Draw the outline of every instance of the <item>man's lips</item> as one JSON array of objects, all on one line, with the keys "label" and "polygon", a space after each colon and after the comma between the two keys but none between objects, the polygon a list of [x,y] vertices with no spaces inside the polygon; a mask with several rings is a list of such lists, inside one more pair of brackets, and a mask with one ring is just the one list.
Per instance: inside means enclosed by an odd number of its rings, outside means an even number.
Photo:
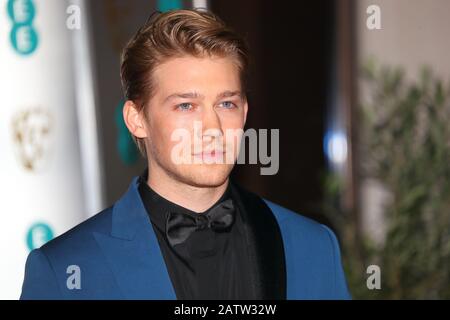
[{"label": "man's lips", "polygon": [[207,151],[199,153],[194,154],[194,156],[199,158],[206,159],[211,159],[222,158],[224,155],[224,151],[212,150],[214,151]]},{"label": "man's lips", "polygon": [[220,150],[215,150],[211,151],[207,151],[194,154],[196,156],[214,156],[224,154],[224,151]]}]

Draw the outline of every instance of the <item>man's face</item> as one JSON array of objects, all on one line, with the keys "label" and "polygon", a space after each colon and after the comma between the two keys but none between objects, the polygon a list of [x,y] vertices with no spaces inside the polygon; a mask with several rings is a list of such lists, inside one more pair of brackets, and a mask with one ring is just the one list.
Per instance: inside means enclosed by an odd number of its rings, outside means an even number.
[{"label": "man's face", "polygon": [[243,129],[245,123],[248,106],[242,92],[238,68],[231,58],[207,57],[199,58],[188,56],[170,59],[156,68],[153,73],[154,93],[146,109],[148,122],[146,126],[148,137],[146,141],[150,170],[164,170],[166,174],[183,183],[199,187],[215,187],[223,184],[228,177],[236,159],[239,147],[240,137],[236,138],[235,133]]}]

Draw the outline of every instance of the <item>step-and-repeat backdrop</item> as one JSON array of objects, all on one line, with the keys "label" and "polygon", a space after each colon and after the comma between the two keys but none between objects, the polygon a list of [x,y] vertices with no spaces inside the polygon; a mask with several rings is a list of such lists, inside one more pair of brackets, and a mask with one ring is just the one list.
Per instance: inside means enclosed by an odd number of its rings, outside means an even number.
[{"label": "step-and-repeat backdrop", "polygon": [[25,260],[29,251],[40,246],[57,235],[73,226],[85,218],[85,201],[84,197],[76,104],[73,40],[72,31],[66,25],[68,1],[59,0],[1,0],[0,5],[0,86],[1,94],[0,123],[0,298],[15,299],[20,295]]}]

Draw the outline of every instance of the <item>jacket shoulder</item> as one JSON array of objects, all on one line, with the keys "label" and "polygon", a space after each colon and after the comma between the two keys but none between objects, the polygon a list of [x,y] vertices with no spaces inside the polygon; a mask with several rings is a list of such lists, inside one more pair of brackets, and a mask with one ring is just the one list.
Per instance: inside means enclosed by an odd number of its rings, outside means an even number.
[{"label": "jacket shoulder", "polygon": [[296,243],[300,246],[305,246],[307,243],[309,247],[313,247],[322,252],[329,252],[335,255],[334,251],[339,250],[339,247],[337,239],[333,231],[328,227],[307,217],[268,200],[263,199],[272,211],[278,222],[283,236]]},{"label": "jacket shoulder", "polygon": [[113,207],[109,207],[96,214],[55,238],[45,244],[40,248],[43,252],[48,253],[61,250],[66,251],[70,248],[69,252],[77,248],[81,249],[86,247],[89,243],[94,240],[93,235],[94,232],[103,233],[109,233],[111,229],[112,213]]},{"label": "jacket shoulder", "polygon": [[288,273],[292,279],[291,287],[288,286],[288,294],[294,299],[300,298],[337,299],[347,299],[351,298],[347,285],[341,261],[340,247],[337,238],[332,230],[326,226],[286,208],[265,199],[264,200],[272,211],[279,225],[284,240],[285,250],[288,259],[287,263]]},{"label": "jacket shoulder", "polygon": [[22,290],[21,299],[63,299],[64,295],[62,294],[61,285],[64,282],[62,278],[66,276],[66,268],[69,262],[91,263],[98,252],[93,234],[95,232],[109,232],[111,223],[112,208],[108,208],[81,223],[37,249],[30,252],[27,258],[25,269],[25,275]]},{"label": "jacket shoulder", "polygon": [[272,211],[274,214],[280,226],[287,226],[291,229],[294,229],[310,236],[319,236],[330,231],[329,228],[305,216],[295,212],[280,205],[265,199],[263,199]]}]

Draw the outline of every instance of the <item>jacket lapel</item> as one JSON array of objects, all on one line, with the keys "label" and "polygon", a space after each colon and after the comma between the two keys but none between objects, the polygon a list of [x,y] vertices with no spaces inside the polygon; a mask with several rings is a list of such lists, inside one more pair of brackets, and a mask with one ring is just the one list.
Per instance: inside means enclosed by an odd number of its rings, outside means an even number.
[{"label": "jacket lapel", "polygon": [[122,198],[114,205],[112,215],[111,234],[94,233],[95,238],[111,268],[118,286],[126,299],[177,299],[155,234],[138,192],[138,178],[134,178],[128,190]]},{"label": "jacket lapel", "polygon": [[236,201],[239,209],[242,214],[242,218],[247,237],[247,244],[252,267],[254,269],[252,273],[254,290],[257,299],[277,299],[282,300],[286,299],[286,271],[284,249],[282,237],[279,226],[273,213],[264,201],[255,194],[249,192],[238,185],[232,182],[232,189],[233,197]]}]

